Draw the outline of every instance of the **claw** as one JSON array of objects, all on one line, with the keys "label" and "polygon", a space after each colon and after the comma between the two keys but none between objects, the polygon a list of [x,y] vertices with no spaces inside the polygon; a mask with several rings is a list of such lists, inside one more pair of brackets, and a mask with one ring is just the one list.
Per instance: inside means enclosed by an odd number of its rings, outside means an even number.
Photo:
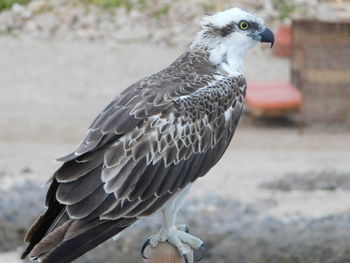
[{"label": "claw", "polygon": [[189,257],[185,254],[183,254],[183,256],[185,263],[189,263],[188,258]]},{"label": "claw", "polygon": [[202,260],[205,254],[206,248],[205,243],[204,242],[199,249],[200,249],[200,255],[194,259],[194,262],[198,262],[198,261]]},{"label": "claw", "polygon": [[189,233],[189,228],[186,224],[185,226],[185,232],[188,233]]},{"label": "claw", "polygon": [[150,239],[148,239],[143,245],[141,249],[141,254],[144,259],[148,259],[144,254],[144,252],[147,246],[150,245]]}]

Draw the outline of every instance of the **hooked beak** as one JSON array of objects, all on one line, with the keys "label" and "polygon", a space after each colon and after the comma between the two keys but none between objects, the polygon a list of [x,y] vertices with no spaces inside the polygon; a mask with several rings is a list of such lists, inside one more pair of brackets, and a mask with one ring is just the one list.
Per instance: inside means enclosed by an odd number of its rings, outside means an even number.
[{"label": "hooked beak", "polygon": [[268,28],[266,28],[263,32],[259,34],[260,36],[260,42],[265,43],[271,43],[271,48],[273,47],[274,43],[274,35],[272,31]]}]

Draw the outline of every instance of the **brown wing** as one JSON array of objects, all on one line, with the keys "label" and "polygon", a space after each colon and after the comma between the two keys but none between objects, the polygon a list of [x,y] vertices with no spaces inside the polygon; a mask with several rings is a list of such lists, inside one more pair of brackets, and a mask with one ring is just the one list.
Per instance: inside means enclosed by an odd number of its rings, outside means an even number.
[{"label": "brown wing", "polygon": [[180,96],[190,94],[206,85],[215,79],[213,75],[215,68],[208,60],[206,54],[196,52],[192,53],[186,52],[175,61],[174,63],[164,70],[149,77],[145,78],[129,87],[119,95],[98,115],[89,128],[87,135],[82,142],[72,154],[56,159],[61,162],[67,162],[92,151],[110,144],[121,136],[132,130],[150,116],[157,114],[172,106],[172,103]]},{"label": "brown wing", "polygon": [[[176,61],[169,69],[133,85],[113,101],[98,117],[91,126],[87,136],[74,153],[61,159],[65,162],[55,174],[47,196],[48,210],[30,230],[25,240],[30,243],[23,257],[30,253],[33,258],[41,258],[45,262],[67,262],[79,256],[122,230],[140,217],[150,215],[163,206],[166,201],[197,178],[204,175],[221,157],[231,139],[241,111],[245,83],[243,78],[231,79],[210,75],[204,70],[202,74],[188,74],[176,76],[171,68],[176,66]],[[96,233],[97,229],[102,233],[95,238],[91,233]],[[58,257],[65,254],[66,258]],[[199,58],[195,57],[185,61]]]}]

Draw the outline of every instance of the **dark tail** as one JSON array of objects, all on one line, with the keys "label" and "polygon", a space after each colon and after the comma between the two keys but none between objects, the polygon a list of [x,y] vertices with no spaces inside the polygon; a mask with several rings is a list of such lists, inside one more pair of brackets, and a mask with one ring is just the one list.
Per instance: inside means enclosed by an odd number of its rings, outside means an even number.
[{"label": "dark tail", "polygon": [[81,220],[68,220],[66,223],[49,234],[36,245],[30,254],[31,261],[40,259],[40,263],[69,263],[76,259],[88,251],[98,246],[103,242],[117,234],[138,220],[135,218],[123,218],[112,221],[93,220],[88,222]]},{"label": "dark tail", "polygon": [[24,241],[29,243],[25,251],[21,254],[21,259],[24,259],[31,251],[45,236],[49,231],[50,227],[52,227],[56,219],[63,211],[63,205],[60,204],[52,197],[56,191],[58,186],[58,184],[55,180],[51,185],[47,195],[46,204],[49,207],[46,212],[37,219],[30,228],[25,237]]}]

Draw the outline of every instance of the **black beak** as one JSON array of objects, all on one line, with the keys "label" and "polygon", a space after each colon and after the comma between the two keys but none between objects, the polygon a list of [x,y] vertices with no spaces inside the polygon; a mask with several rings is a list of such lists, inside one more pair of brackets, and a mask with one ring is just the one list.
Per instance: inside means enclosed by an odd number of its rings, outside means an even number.
[{"label": "black beak", "polygon": [[267,43],[271,43],[271,48],[273,47],[274,43],[274,35],[272,31],[270,29],[266,28],[261,34],[260,32],[260,38],[261,36],[260,42],[265,43],[265,42]]}]

